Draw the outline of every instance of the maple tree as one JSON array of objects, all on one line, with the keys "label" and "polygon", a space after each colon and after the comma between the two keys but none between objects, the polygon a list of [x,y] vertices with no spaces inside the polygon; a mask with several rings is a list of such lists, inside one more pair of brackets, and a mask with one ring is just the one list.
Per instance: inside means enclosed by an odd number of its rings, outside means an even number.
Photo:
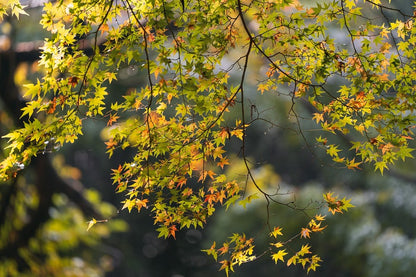
[{"label": "maple tree", "polygon": [[[28,101],[20,116],[27,119],[22,127],[7,133],[7,153],[0,165],[0,178],[6,181],[14,178],[37,157],[48,151],[58,150],[63,144],[74,143],[83,133],[83,122],[90,117],[106,119],[105,136],[108,156],[112,157],[121,151],[129,151],[133,157],[112,170],[112,177],[116,192],[125,194],[121,209],[132,211],[151,210],[160,237],[174,237],[183,228],[203,228],[219,206],[245,205],[256,196],[243,197],[248,185],[254,186],[267,203],[286,206],[298,210],[308,216],[309,222],[295,234],[284,234],[284,224],[275,227],[266,215],[271,247],[265,250],[275,263],[282,261],[289,265],[301,264],[308,272],[317,268],[321,259],[313,253],[309,244],[302,244],[298,252],[288,246],[295,240],[307,240],[314,232],[323,232],[325,218],[317,210],[325,205],[332,214],[346,212],[352,205],[348,199],[336,197],[330,192],[326,193],[312,216],[307,211],[279,200],[279,193],[267,193],[255,180],[246,151],[246,136],[250,126],[264,119],[248,111],[250,106],[246,101],[246,78],[254,58],[262,60],[266,69],[259,73],[257,88],[259,94],[274,93],[285,90],[293,106],[289,112],[298,118],[294,106],[307,104],[312,111],[311,117],[328,135],[317,136],[316,141],[336,163],[349,169],[359,169],[366,163],[382,173],[397,160],[411,157],[413,133],[415,125],[413,79],[415,32],[413,15],[391,7],[379,0],[357,2],[353,0],[326,1],[306,6],[295,0],[209,1],[125,0],[89,1],[63,0],[45,4],[40,24],[51,34],[43,43],[39,62],[43,75],[35,82],[24,86],[23,95]],[[260,256],[254,252],[254,239],[235,232],[218,250],[215,243],[205,252],[217,259],[222,257],[220,269],[228,274],[236,266],[256,259]],[[127,89],[122,95],[112,96],[108,86],[117,81],[120,68],[129,66],[141,69],[146,78],[145,86]],[[227,144],[237,141],[241,144],[241,155],[246,168],[247,182],[239,182],[224,173],[230,162],[226,149]],[[11,1],[5,6],[0,6],[0,17],[8,11],[15,16],[25,13],[18,1]],[[336,135],[349,140],[350,148],[337,143]],[[362,13],[363,6],[368,6],[377,17],[373,18]],[[346,44],[334,35],[334,27],[349,40]],[[232,123],[224,118],[231,111],[240,115]],[[399,19],[391,20],[386,11],[397,13]],[[93,217],[89,223],[88,229],[101,221]],[[278,239],[282,234],[291,236],[284,240]],[[232,77],[238,78],[237,82],[230,81]]]}]

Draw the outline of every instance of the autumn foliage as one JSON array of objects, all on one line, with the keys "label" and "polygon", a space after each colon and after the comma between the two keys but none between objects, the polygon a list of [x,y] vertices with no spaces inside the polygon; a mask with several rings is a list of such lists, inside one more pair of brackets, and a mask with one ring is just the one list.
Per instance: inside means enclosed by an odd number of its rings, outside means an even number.
[{"label": "autumn foliage", "polygon": [[[336,0],[305,7],[297,0],[230,0],[196,1],[192,0],[100,1],[63,0],[45,3],[41,24],[51,35],[44,41],[40,63],[44,76],[36,82],[26,85],[23,92],[28,103],[21,113],[27,120],[22,128],[16,129],[3,137],[8,140],[8,156],[0,163],[0,178],[4,180],[12,178],[50,145],[58,147],[76,141],[83,133],[83,122],[91,117],[104,119],[107,126],[103,129],[107,154],[111,158],[122,150],[133,154],[111,172],[115,191],[124,195],[121,208],[131,212],[150,211],[160,237],[174,237],[182,228],[202,228],[220,206],[230,207],[243,200],[249,183],[268,204],[290,206],[278,201],[279,194],[269,194],[257,184],[245,151],[246,134],[252,124],[262,118],[249,115],[245,92],[247,73],[254,58],[262,60],[263,66],[257,85],[258,94],[276,93],[284,88],[287,92],[285,96],[295,105],[307,105],[311,111],[310,119],[327,134],[316,137],[316,144],[342,167],[357,171],[367,164],[382,173],[394,162],[411,157],[415,121],[414,110],[415,104],[414,81],[416,30],[413,26],[414,15],[401,13],[401,21],[374,22],[361,13],[363,6],[369,6],[372,13],[378,14],[389,6],[379,1]],[[286,234],[283,227],[268,225],[270,247],[264,250],[275,263],[285,262],[287,266],[300,265],[308,272],[317,268],[321,260],[306,240],[328,228],[322,207],[332,214],[347,212],[353,206],[346,197],[338,198],[328,191],[312,212],[304,212],[309,222],[295,234]],[[214,242],[211,248],[204,251],[220,262],[220,269],[229,274],[235,267],[258,258],[254,238],[235,233],[224,243]],[[120,68],[129,66],[140,69],[146,77],[146,85],[128,89],[121,95],[111,95],[110,84],[117,81]],[[240,155],[246,166],[247,182],[241,183],[224,173],[231,162],[226,146],[230,143],[240,144]],[[16,0],[7,5],[13,15],[25,13]],[[236,121],[224,120],[230,109],[239,114]],[[305,241],[298,250],[288,247],[295,240]],[[349,147],[339,144],[335,138],[341,136],[349,142]],[[342,32],[343,40],[335,36],[335,32]],[[99,221],[91,219],[88,229]],[[8,10],[1,5],[0,16]],[[295,109],[291,109],[292,115],[297,116]]]}]

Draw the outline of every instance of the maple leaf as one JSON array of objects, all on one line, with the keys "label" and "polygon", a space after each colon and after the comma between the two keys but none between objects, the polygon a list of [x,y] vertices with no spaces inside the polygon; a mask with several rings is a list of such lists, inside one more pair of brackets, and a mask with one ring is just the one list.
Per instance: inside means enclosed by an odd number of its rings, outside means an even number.
[{"label": "maple leaf", "polygon": [[173,94],[169,93],[167,96],[168,103],[170,104],[173,97]]},{"label": "maple leaf", "polygon": [[136,199],[136,204],[138,212],[140,212],[140,211],[142,207],[147,208],[147,203],[150,201],[147,199],[142,199],[144,200],[138,199]]},{"label": "maple leaf", "polygon": [[258,89],[261,93],[261,94],[265,93],[263,92],[269,88],[269,87],[267,83],[265,84],[259,84],[257,88],[257,91]]},{"label": "maple leaf", "polygon": [[229,244],[227,243],[223,243],[223,247],[219,248],[218,251],[220,255],[222,255],[228,252],[229,248]]},{"label": "maple leaf", "polygon": [[300,256],[302,256],[306,254],[310,254],[311,253],[310,248],[310,247],[307,243],[306,245],[302,245],[301,249],[297,254]]},{"label": "maple leaf", "polygon": [[120,116],[114,115],[110,115],[110,117],[107,123],[107,126],[111,126],[114,122],[116,122],[119,117]]},{"label": "maple leaf", "polygon": [[315,220],[313,219],[312,218],[308,224],[309,227],[311,227],[317,224]]},{"label": "maple leaf", "polygon": [[169,228],[169,235],[172,236],[175,240],[176,238],[176,231],[178,231],[177,227],[175,226],[177,225],[171,225]]},{"label": "maple leaf", "polygon": [[128,199],[124,201],[124,206],[123,204],[122,210],[126,209],[127,208],[129,212],[130,213],[135,204],[135,202],[129,199]]},{"label": "maple leaf", "polygon": [[342,213],[342,212],[335,204],[335,207],[331,205],[328,204],[328,211],[332,213],[333,214],[338,213],[336,212]]},{"label": "maple leaf", "polygon": [[280,242],[276,242],[278,243],[273,243],[269,244],[272,245],[276,247],[277,248],[279,248],[283,246],[284,244]]},{"label": "maple leaf", "polygon": [[222,139],[222,140],[224,143],[227,138],[229,139],[231,135],[231,134],[228,127],[222,127],[219,133],[219,135]]},{"label": "maple leaf", "polygon": [[119,179],[118,184],[115,190],[115,191],[120,192],[124,191],[126,188],[126,183],[122,182],[121,183]]},{"label": "maple leaf", "polygon": [[386,72],[385,74],[379,75],[378,74],[378,78],[381,82],[382,81],[386,82],[389,81],[389,77],[388,79],[389,76]]},{"label": "maple leaf", "polygon": [[311,270],[315,271],[317,266],[319,266],[318,262],[322,261],[319,256],[315,255],[313,255],[311,259],[310,265],[307,270],[307,274]]},{"label": "maple leaf", "polygon": [[331,196],[333,195],[333,192],[328,192],[325,194],[323,194],[323,196],[327,203],[328,202],[332,202],[336,201],[336,197]]},{"label": "maple leaf", "polygon": [[315,215],[315,219],[319,221],[324,221],[326,216],[322,216],[320,213],[319,215]]},{"label": "maple leaf", "polygon": [[220,166],[223,170],[224,166],[225,165],[226,165],[230,164],[228,159],[224,157],[222,157],[218,163],[217,161],[217,166]]},{"label": "maple leaf", "polygon": [[117,169],[113,169],[113,172],[120,173],[122,172],[123,168],[120,163]]},{"label": "maple leaf", "polygon": [[267,77],[269,77],[269,78],[273,76],[275,74],[276,70],[274,67],[269,67],[268,71],[266,73]]},{"label": "maple leaf", "polygon": [[312,119],[316,121],[316,123],[318,123],[322,121],[323,122],[324,120],[323,113],[315,113],[314,112],[313,117]]},{"label": "maple leaf", "polygon": [[324,230],[327,226],[320,227],[321,223],[320,221],[320,223],[312,225],[311,228],[312,232],[319,232]]},{"label": "maple leaf", "polygon": [[338,146],[333,145],[329,145],[329,149],[328,147],[327,152],[331,157],[338,157],[338,153],[340,150],[339,151]]},{"label": "maple leaf", "polygon": [[287,265],[287,266],[291,266],[289,265],[293,264],[295,265],[297,263],[298,257],[299,256],[296,255],[292,256],[289,260],[288,258]]},{"label": "maple leaf", "polygon": [[136,111],[141,108],[142,108],[142,105],[140,100],[136,99],[133,105],[132,104],[133,109],[134,107]]},{"label": "maple leaf", "polygon": [[105,143],[107,145],[106,149],[110,149],[114,147],[118,144],[116,140],[115,142],[112,138],[108,141],[103,143]]},{"label": "maple leaf", "polygon": [[306,263],[309,263],[310,262],[309,258],[301,258],[303,259],[299,259],[299,261],[302,265],[303,268],[305,268]]},{"label": "maple leaf", "polygon": [[163,70],[161,67],[157,66],[158,67],[154,67],[154,70],[153,68],[152,72],[154,75],[156,79],[157,79],[159,75]]},{"label": "maple leaf", "polygon": [[272,236],[276,238],[278,234],[279,235],[283,235],[281,231],[282,231],[282,228],[278,227],[273,228],[275,229],[270,233],[270,236]]},{"label": "maple leaf", "polygon": [[350,169],[360,169],[359,166],[362,162],[355,162],[355,158],[352,158],[354,159],[348,161],[347,164],[347,168]]},{"label": "maple leaf", "polygon": [[212,155],[212,157],[215,159],[224,157],[221,155],[226,151],[221,147],[216,147],[213,152]]},{"label": "maple leaf", "polygon": [[54,113],[54,112],[56,108],[56,97],[54,97],[50,102],[49,106],[48,107],[47,114],[51,114]]},{"label": "maple leaf", "polygon": [[192,188],[186,188],[182,193],[183,196],[189,196],[193,194],[193,192]]},{"label": "maple leaf", "polygon": [[209,177],[210,178],[212,179],[210,180],[214,180],[214,176],[217,175],[214,171],[210,170],[209,169],[206,173]]},{"label": "maple leaf", "polygon": [[210,170],[203,170],[205,171],[201,171],[200,176],[198,180],[198,182],[202,181],[206,181],[205,180],[208,175],[213,181],[215,174],[216,176],[216,173]]},{"label": "maple leaf", "polygon": [[363,124],[359,124],[361,125],[357,125],[353,127],[362,134],[363,134],[365,130],[365,126]]},{"label": "maple leaf", "polygon": [[356,0],[346,0],[345,2],[345,6],[349,9],[351,9],[356,6],[355,1]]},{"label": "maple leaf", "polygon": [[341,200],[342,204],[339,208],[342,210],[343,210],[347,211],[349,207],[350,208],[355,207],[354,205],[350,203],[351,199],[348,199],[348,201],[345,197]]},{"label": "maple leaf", "polygon": [[100,32],[101,30],[101,35],[105,34],[104,33],[109,31],[109,27],[108,24],[102,24],[99,28]]},{"label": "maple leaf", "polygon": [[220,261],[220,262],[222,265],[219,270],[222,271],[220,270],[225,270],[226,274],[227,277],[229,276],[229,270],[233,271],[232,263],[231,262],[227,260],[222,260],[224,261]]},{"label": "maple leaf", "polygon": [[232,130],[231,133],[230,131],[231,135],[235,136],[241,140],[243,140],[243,136],[244,134],[243,129],[234,129],[236,130]]},{"label": "maple leaf", "polygon": [[212,202],[217,202],[217,199],[216,194],[207,194],[205,197],[204,202],[209,202],[207,203],[212,204]]},{"label": "maple leaf", "polygon": [[379,149],[381,149],[383,156],[386,152],[390,152],[393,149],[394,145],[393,146],[390,142],[386,144],[381,144],[379,147]]},{"label": "maple leaf", "polygon": [[384,24],[381,26],[383,27],[379,34],[380,34],[381,37],[384,37],[388,39],[388,36],[390,32],[387,28],[384,28]]},{"label": "maple leaf", "polygon": [[210,248],[211,249],[206,249],[201,251],[208,253],[206,254],[211,255],[212,255],[215,260],[216,261],[217,261],[217,257],[216,242],[214,241]]},{"label": "maple leaf", "polygon": [[155,41],[155,35],[151,32],[149,32],[147,36],[147,39],[150,43]]},{"label": "maple leaf", "polygon": [[187,183],[187,179],[185,178],[181,178],[178,182],[176,186],[178,188],[183,188],[181,187]]},{"label": "maple leaf", "polygon": [[221,191],[217,193],[217,203],[218,201],[222,204],[223,204],[223,200],[226,199],[226,192],[225,190],[221,190]]},{"label": "maple leaf", "polygon": [[273,260],[277,265],[277,261],[280,260],[283,262],[284,262],[284,258],[283,257],[288,254],[288,253],[284,251],[286,250],[279,250],[278,252],[271,255]]},{"label": "maple leaf", "polygon": [[90,228],[94,226],[97,222],[96,219],[92,218],[88,223],[87,231],[89,231]]},{"label": "maple leaf", "polygon": [[307,228],[302,228],[300,235],[301,233],[301,237],[306,238],[310,238],[310,234],[311,230]]}]

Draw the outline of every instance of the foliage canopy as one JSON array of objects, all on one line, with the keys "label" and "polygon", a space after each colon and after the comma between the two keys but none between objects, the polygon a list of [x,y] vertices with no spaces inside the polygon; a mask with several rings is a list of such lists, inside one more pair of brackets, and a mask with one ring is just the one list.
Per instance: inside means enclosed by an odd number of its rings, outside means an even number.
[{"label": "foliage canopy", "polygon": [[[130,211],[151,210],[160,237],[174,237],[179,229],[203,227],[219,205],[229,206],[239,202],[244,205],[255,196],[240,200],[249,182],[269,204],[293,205],[278,201],[279,194],[270,194],[257,185],[246,153],[245,134],[254,122],[264,120],[245,99],[246,79],[252,63],[261,59],[257,92],[289,98],[293,104],[290,112],[297,118],[295,105],[306,105],[311,111],[311,118],[329,135],[317,137],[316,142],[334,161],[350,169],[358,169],[368,163],[381,173],[397,160],[412,157],[410,142],[413,138],[415,97],[414,80],[416,30],[413,26],[414,15],[397,10],[380,1],[333,0],[304,6],[296,0],[219,0],[207,1],[185,0],[62,0],[55,3],[45,3],[41,24],[51,34],[44,42],[39,63],[45,75],[36,82],[25,86],[24,97],[29,100],[21,115],[26,120],[24,126],[4,136],[8,141],[8,155],[0,164],[0,177],[4,180],[16,177],[34,157],[76,141],[83,133],[83,122],[89,118],[104,118],[108,124],[105,130],[107,153],[111,157],[121,151],[132,153],[132,158],[113,169],[112,176],[116,191],[125,195],[122,208]],[[309,272],[319,266],[320,258],[312,252],[309,244],[303,244],[298,252],[286,247],[296,238],[309,239],[312,233],[324,230],[325,215],[309,215],[309,222],[292,237],[282,241],[282,228],[267,221],[271,240],[270,249],[265,250],[276,263],[300,264]],[[216,260],[221,256],[221,268],[228,274],[235,266],[256,259],[253,239],[241,234],[233,234],[219,249],[215,243],[206,252]],[[226,149],[226,143],[240,141],[242,158],[246,166],[247,183],[240,183],[226,175],[224,170],[230,162]],[[140,71],[147,77],[145,86],[129,88],[121,95],[112,95],[109,86],[118,80],[118,71],[126,67]],[[351,207],[350,200],[336,197],[330,192],[323,195],[323,202],[331,213],[341,213]],[[8,1],[13,15],[24,13],[18,1]],[[224,118],[230,111],[239,112],[238,119],[231,123]],[[348,147],[337,142],[335,135],[349,140]],[[362,14],[362,6],[371,6],[372,15]],[[0,6],[0,16],[7,11],[6,6]],[[98,222],[93,217],[88,228]],[[396,14],[394,22],[388,13]]]}]

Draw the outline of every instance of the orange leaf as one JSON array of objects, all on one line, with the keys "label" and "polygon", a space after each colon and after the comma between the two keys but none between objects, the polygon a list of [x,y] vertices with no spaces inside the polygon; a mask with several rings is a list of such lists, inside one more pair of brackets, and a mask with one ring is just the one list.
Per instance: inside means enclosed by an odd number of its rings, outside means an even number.
[{"label": "orange leaf", "polygon": [[327,226],[320,227],[321,223],[317,223],[319,224],[313,224],[311,227],[312,232],[319,232],[324,230]]},{"label": "orange leaf", "polygon": [[231,135],[228,127],[226,128],[227,127],[222,127],[220,132],[219,133],[220,137],[224,140],[222,141],[225,141],[225,139],[230,138]]},{"label": "orange leaf", "polygon": [[111,126],[114,122],[116,122],[119,117],[120,116],[114,115],[110,115],[110,117],[107,123],[107,126]]},{"label": "orange leaf", "polygon": [[226,165],[230,164],[228,159],[224,157],[223,156],[220,160],[220,162],[217,162],[217,166],[220,166],[223,170],[224,165]]},{"label": "orange leaf", "polygon": [[225,190],[221,190],[221,191],[217,193],[217,203],[218,201],[222,204],[223,204],[223,200],[226,199],[226,192]]},{"label": "orange leaf", "polygon": [[209,202],[207,203],[212,204],[212,202],[217,202],[217,199],[216,194],[207,194],[205,197],[204,202]]},{"label": "orange leaf", "polygon": [[138,199],[136,199],[136,205],[139,212],[140,212],[140,211],[142,207],[147,208],[147,204],[149,200],[147,199],[142,199],[144,200]]},{"label": "orange leaf", "polygon": [[162,71],[162,68],[160,67],[155,67],[153,71],[153,73],[156,79],[158,78],[159,73],[163,72]]},{"label": "orange leaf", "polygon": [[229,248],[229,245],[227,243],[223,243],[223,247],[219,248],[218,251],[220,255],[222,255],[228,252]]},{"label": "orange leaf", "polygon": [[106,149],[108,149],[112,148],[117,145],[117,141],[115,141],[111,138],[109,141],[105,142],[103,142],[107,145]]},{"label": "orange leaf", "polygon": [[102,24],[99,29],[101,31],[101,35],[102,34],[107,31],[109,31],[109,26],[106,24]]},{"label": "orange leaf", "polygon": [[155,37],[153,33],[148,33],[147,39],[150,43],[151,42],[155,41]]},{"label": "orange leaf", "polygon": [[301,235],[301,237],[306,238],[310,238],[310,234],[311,230],[307,228],[302,228]]},{"label": "orange leaf", "polygon": [[51,101],[48,107],[47,114],[51,114],[55,111],[56,107],[56,97],[54,97]]},{"label": "orange leaf", "polygon": [[176,231],[178,231],[178,230],[175,225],[173,225],[169,227],[169,235],[171,235],[175,240],[176,238]]}]

